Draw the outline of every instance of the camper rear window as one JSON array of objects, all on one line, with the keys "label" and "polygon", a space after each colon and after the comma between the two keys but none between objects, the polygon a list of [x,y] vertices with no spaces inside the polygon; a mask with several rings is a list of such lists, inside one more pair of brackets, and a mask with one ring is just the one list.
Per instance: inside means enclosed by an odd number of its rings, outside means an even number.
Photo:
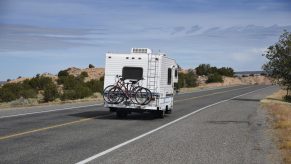
[{"label": "camper rear window", "polygon": [[143,77],[143,69],[140,67],[123,67],[122,72],[122,77],[125,79],[130,79],[141,80]]},{"label": "camper rear window", "polygon": [[172,79],[171,81],[172,75],[172,69],[170,68],[168,68],[168,85],[171,85],[171,83]]}]

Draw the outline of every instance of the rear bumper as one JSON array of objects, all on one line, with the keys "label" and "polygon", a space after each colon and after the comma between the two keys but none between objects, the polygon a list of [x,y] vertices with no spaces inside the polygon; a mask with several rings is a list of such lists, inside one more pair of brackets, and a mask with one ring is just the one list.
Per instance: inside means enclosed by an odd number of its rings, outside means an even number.
[{"label": "rear bumper", "polygon": [[131,110],[157,110],[160,108],[158,107],[153,105],[147,104],[149,105],[142,105],[132,104],[128,105],[122,104],[112,104],[104,103],[104,107],[107,107],[113,109]]}]

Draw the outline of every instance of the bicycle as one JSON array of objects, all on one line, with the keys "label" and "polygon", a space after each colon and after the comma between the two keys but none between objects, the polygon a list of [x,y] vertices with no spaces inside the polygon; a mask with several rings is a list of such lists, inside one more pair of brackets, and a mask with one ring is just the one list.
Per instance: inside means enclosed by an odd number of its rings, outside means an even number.
[{"label": "bicycle", "polygon": [[151,100],[152,99],[152,95],[149,89],[140,86],[139,84],[139,80],[130,80],[130,82],[126,83],[124,79],[120,76],[116,75],[118,79],[115,85],[111,85],[107,86],[104,90],[104,94],[103,96],[105,101],[108,103],[118,104],[126,100],[125,103],[129,104],[130,102],[136,104],[144,105],[148,104]]}]

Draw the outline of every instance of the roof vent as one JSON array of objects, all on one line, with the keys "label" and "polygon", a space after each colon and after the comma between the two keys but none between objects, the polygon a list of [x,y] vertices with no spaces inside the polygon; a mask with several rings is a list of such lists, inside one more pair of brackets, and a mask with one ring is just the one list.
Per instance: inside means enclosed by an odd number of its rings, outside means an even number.
[{"label": "roof vent", "polygon": [[152,53],[151,49],[145,48],[132,48],[131,51],[131,53],[146,53],[147,54]]}]

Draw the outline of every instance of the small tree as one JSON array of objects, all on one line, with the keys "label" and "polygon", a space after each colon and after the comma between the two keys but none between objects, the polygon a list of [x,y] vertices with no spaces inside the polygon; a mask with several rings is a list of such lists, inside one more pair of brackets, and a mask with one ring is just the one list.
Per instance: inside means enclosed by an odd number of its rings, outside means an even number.
[{"label": "small tree", "polygon": [[279,37],[279,41],[273,45],[268,48],[266,53],[262,55],[265,56],[269,61],[265,64],[264,64],[262,68],[272,77],[276,79],[283,88],[287,90],[287,95],[286,93],[285,100],[290,99],[289,92],[291,88],[291,33],[285,30],[283,34]]},{"label": "small tree", "polygon": [[193,87],[197,86],[197,79],[195,73],[193,71],[189,71],[185,76],[185,87]]},{"label": "small tree", "polygon": [[222,67],[218,69],[218,72],[220,75],[232,77],[234,76],[234,70],[232,68],[228,67]]},{"label": "small tree", "polygon": [[198,75],[208,75],[211,68],[210,64],[200,64],[199,66],[195,68],[197,76]]},{"label": "small tree", "polygon": [[47,85],[44,89],[44,101],[47,102],[55,100],[59,95],[57,88],[57,86],[53,83],[51,83]]},{"label": "small tree", "polygon": [[212,74],[208,75],[208,79],[207,79],[206,83],[221,82],[223,82],[223,79],[221,75],[217,73]]}]

